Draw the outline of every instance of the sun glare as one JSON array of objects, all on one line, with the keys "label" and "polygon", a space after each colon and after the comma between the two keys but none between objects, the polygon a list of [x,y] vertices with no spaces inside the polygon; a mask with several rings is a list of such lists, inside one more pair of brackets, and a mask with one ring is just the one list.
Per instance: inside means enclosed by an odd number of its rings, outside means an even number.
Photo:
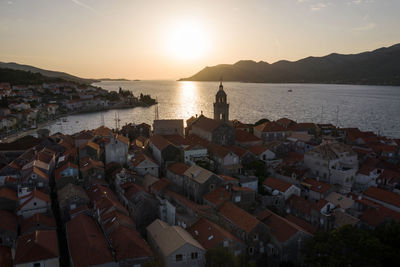
[{"label": "sun glare", "polygon": [[196,59],[204,55],[206,51],[207,47],[207,40],[205,32],[200,25],[194,24],[196,23],[187,22],[185,23],[181,23],[174,26],[169,34],[167,45],[168,52],[172,57],[183,60],[191,60]]}]

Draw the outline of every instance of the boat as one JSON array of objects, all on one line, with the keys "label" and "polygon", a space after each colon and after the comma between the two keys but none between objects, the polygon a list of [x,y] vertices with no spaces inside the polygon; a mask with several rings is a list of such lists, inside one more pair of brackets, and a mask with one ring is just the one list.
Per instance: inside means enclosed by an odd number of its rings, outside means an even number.
[{"label": "boat", "polygon": [[292,92],[292,89],[289,89],[288,92]]},{"label": "boat", "polygon": [[76,123],[79,123],[79,121],[76,121]]}]

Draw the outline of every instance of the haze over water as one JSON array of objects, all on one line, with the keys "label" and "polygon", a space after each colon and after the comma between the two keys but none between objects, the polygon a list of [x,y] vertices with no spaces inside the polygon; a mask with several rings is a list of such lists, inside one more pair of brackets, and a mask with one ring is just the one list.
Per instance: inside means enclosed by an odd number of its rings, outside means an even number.
[{"label": "haze over water", "polygon": [[[273,120],[285,117],[292,119],[298,122],[331,123],[336,125],[337,121],[340,127],[357,127],[362,130],[379,131],[383,135],[400,137],[400,87],[384,86],[338,85],[302,84],[263,84],[228,82],[223,83],[230,105],[230,120],[237,119],[246,123],[253,123],[262,118]],[[187,119],[196,114],[200,115],[202,110],[205,116],[213,117],[213,104],[219,83],[215,82],[188,82],[166,81],[108,81],[94,84],[108,90],[129,89],[136,95],[142,93],[157,97],[159,103],[158,107],[160,119]],[[102,123],[102,114],[106,127],[115,128],[115,112],[119,114],[121,128],[126,123],[139,123],[144,122],[152,125],[155,115],[155,106],[148,108],[137,108],[84,114],[69,116],[67,122],[63,122],[62,125],[53,124],[48,127],[52,133],[60,131],[67,134],[71,134],[86,129],[98,128]]]}]

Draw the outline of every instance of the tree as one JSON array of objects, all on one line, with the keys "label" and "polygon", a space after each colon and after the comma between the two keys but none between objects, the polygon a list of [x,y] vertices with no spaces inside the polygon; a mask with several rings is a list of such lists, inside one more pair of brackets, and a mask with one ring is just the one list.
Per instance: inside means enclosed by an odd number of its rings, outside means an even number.
[{"label": "tree", "polygon": [[253,125],[256,126],[257,126],[262,124],[266,122],[271,122],[269,121],[271,120],[264,118],[259,120]]},{"label": "tree", "polygon": [[377,230],[365,230],[347,225],[337,229],[317,233],[306,245],[304,250],[305,258],[305,262],[307,266],[393,266],[393,262],[399,262],[400,258],[400,223],[391,222],[382,228]]}]

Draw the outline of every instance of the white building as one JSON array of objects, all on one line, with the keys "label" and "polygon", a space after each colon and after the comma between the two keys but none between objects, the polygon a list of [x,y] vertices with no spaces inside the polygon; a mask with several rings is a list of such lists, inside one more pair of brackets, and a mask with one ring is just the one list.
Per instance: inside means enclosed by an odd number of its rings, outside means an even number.
[{"label": "white building", "polygon": [[129,139],[121,135],[116,135],[111,138],[109,142],[105,145],[105,158],[106,164],[110,163],[111,162],[116,162],[122,164],[126,164],[127,162],[127,158],[129,147]]},{"label": "white building", "polygon": [[340,185],[343,193],[350,192],[355,179],[356,174],[358,170],[358,161],[357,154],[347,145],[342,143],[338,143],[326,143],[321,145],[306,153],[304,157],[304,163],[316,177],[319,177],[323,181],[332,184]]}]

